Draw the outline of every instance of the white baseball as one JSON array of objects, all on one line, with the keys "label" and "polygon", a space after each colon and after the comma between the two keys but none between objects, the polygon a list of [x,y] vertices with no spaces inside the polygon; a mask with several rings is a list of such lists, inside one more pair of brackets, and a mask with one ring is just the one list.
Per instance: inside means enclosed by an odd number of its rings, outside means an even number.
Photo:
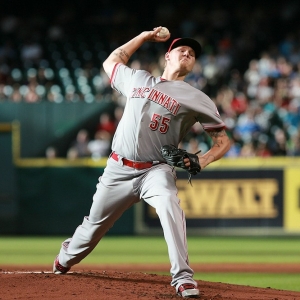
[{"label": "white baseball", "polygon": [[164,38],[169,34],[169,30],[165,27],[162,27],[160,31],[160,32],[157,33],[158,36],[162,38]]}]

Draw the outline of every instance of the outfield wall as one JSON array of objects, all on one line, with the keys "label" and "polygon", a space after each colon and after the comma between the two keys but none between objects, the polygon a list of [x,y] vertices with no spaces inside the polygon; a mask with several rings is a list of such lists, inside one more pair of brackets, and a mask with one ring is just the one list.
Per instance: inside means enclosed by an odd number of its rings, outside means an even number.
[{"label": "outfield wall", "polygon": [[[284,167],[254,166],[242,166],[237,167],[238,159],[229,167],[230,161],[223,159],[224,164],[217,167],[209,167],[192,179],[192,187],[188,182],[188,173],[178,170],[178,186],[181,203],[186,215],[188,232],[198,234],[213,234],[217,235],[230,234],[256,235],[300,234],[300,169],[296,165],[300,161],[296,160],[290,167],[286,158],[281,161],[288,165]],[[10,233],[15,234],[45,234],[49,235],[70,234],[82,222],[83,216],[88,215],[93,195],[95,191],[98,177],[102,174],[105,160],[95,162],[88,159],[75,162],[71,165],[65,160],[59,160],[50,162],[46,160],[20,159],[15,167],[16,189],[15,214],[11,213],[13,209],[9,202],[2,206],[0,222],[0,232],[5,234],[5,211],[10,217],[10,221],[14,220]],[[142,202],[130,209],[118,220],[108,234],[161,234],[160,223],[153,208]],[[276,164],[276,160],[270,159],[267,164]]]}]

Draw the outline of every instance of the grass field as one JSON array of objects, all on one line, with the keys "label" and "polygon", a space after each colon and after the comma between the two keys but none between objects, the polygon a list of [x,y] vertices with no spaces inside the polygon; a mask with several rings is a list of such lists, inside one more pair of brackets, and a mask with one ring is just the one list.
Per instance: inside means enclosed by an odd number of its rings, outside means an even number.
[{"label": "grass field", "polygon": [[[191,264],[196,263],[300,263],[300,239],[295,237],[190,237],[188,239],[189,255]],[[106,236],[96,248],[82,263],[92,264],[141,263],[169,263],[166,244],[162,237],[140,237]],[[0,266],[9,264],[14,265],[30,265],[49,264],[50,269],[55,256],[59,251],[61,242],[67,237],[0,237]],[[296,291],[300,291],[300,274],[232,273],[195,273],[195,279],[260,287],[269,287],[277,289]]]}]

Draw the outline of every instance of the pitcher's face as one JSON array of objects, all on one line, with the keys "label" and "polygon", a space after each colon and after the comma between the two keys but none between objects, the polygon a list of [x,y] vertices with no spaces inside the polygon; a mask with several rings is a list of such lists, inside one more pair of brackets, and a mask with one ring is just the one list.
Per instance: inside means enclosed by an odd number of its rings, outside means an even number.
[{"label": "pitcher's face", "polygon": [[187,46],[180,46],[176,48],[175,48],[171,51],[166,53],[165,58],[167,62],[166,67],[169,68],[173,69],[175,71],[179,71],[180,75],[184,76],[190,72],[191,72],[194,66],[195,62],[195,53],[193,49],[191,47]]}]

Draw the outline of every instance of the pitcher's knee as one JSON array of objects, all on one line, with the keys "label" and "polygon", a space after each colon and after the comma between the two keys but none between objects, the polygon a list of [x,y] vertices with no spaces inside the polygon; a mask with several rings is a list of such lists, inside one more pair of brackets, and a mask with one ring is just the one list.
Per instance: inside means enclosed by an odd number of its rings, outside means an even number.
[{"label": "pitcher's knee", "polygon": [[174,209],[176,212],[179,208],[181,210],[179,203],[180,202],[176,194],[168,194],[170,195],[165,195],[161,197],[158,199],[156,207],[157,214],[160,215],[162,214],[174,212]]}]

